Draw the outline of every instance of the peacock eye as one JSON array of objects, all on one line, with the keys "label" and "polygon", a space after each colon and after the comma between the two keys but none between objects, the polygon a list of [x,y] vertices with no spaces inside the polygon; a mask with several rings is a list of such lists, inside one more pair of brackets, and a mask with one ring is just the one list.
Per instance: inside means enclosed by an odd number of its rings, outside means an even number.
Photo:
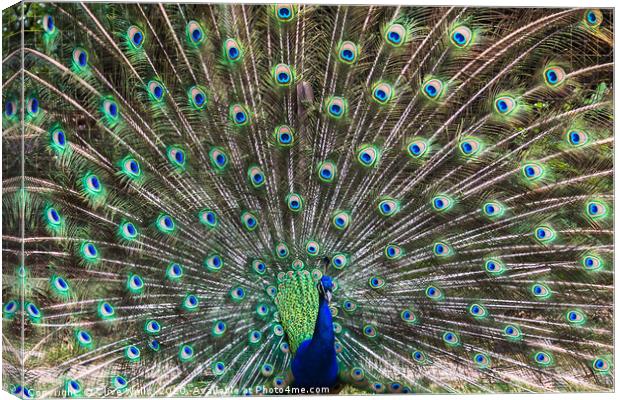
[{"label": "peacock eye", "polygon": [[443,299],[444,298],[443,291],[436,286],[432,285],[431,285],[426,288],[425,293],[426,297],[427,297],[432,300],[439,301]]},{"label": "peacock eye", "polygon": [[126,240],[132,240],[136,239],[138,235],[138,231],[134,224],[130,222],[123,222],[119,227],[119,233],[122,238]]},{"label": "peacock eye", "polygon": [[407,31],[403,25],[395,23],[390,25],[385,29],[384,38],[386,42],[390,45],[394,47],[399,47],[403,45],[407,40]]},{"label": "peacock eye", "polygon": [[199,305],[199,298],[195,295],[191,294],[187,294],[182,302],[182,306],[185,310],[189,311],[193,311],[198,309]]},{"label": "peacock eye", "polygon": [[202,110],[206,107],[207,103],[207,97],[206,93],[204,89],[198,86],[192,86],[188,89],[187,93],[190,104],[197,110]]},{"label": "peacock eye", "polygon": [[221,172],[227,167],[229,158],[226,152],[222,148],[218,147],[213,147],[209,152],[209,156],[211,164],[216,170]]},{"label": "peacock eye", "polygon": [[454,347],[460,345],[460,339],[457,333],[452,331],[447,331],[443,333],[442,338],[445,344],[451,347]]},{"label": "peacock eye", "polygon": [[211,367],[211,368],[214,375],[219,376],[225,373],[226,367],[224,363],[220,361],[216,361],[215,363],[214,361]]},{"label": "peacock eye", "polygon": [[359,54],[359,50],[357,45],[350,41],[344,41],[339,45],[338,50],[338,57],[340,61],[346,64],[352,64],[356,62],[358,58]]},{"label": "peacock eye", "polygon": [[441,194],[436,196],[431,199],[431,204],[434,210],[436,211],[440,211],[441,212],[449,210],[453,206],[454,202],[454,200],[449,196]]},{"label": "peacock eye", "polygon": [[394,244],[390,244],[385,247],[384,252],[385,257],[389,260],[396,260],[401,258],[404,256],[404,252],[400,246]]},{"label": "peacock eye", "polygon": [[549,226],[544,225],[546,226],[540,226],[536,228],[535,227],[534,233],[536,240],[543,244],[549,243],[555,240],[555,239],[557,235],[554,229]]},{"label": "peacock eye", "polygon": [[156,102],[162,101],[164,93],[164,88],[162,84],[158,81],[156,80],[152,80],[147,83],[147,90],[151,99]]},{"label": "peacock eye", "polygon": [[533,295],[538,299],[544,299],[542,300],[549,298],[551,295],[551,291],[547,285],[543,283],[536,283],[531,286],[530,290]]},{"label": "peacock eye", "polygon": [[218,225],[218,221],[217,214],[212,210],[208,209],[204,209],[199,212],[199,222],[210,229],[216,228]]},{"label": "peacock eye", "polygon": [[183,275],[183,268],[180,264],[173,262],[168,265],[168,266],[166,274],[167,278],[171,280],[176,280],[180,279]]},{"label": "peacock eye", "polygon": [[333,96],[328,98],[325,105],[325,109],[328,115],[329,116],[334,119],[339,119],[343,117],[346,113],[348,109],[348,102],[342,97]]},{"label": "peacock eye", "polygon": [[588,217],[594,220],[600,219],[606,217],[608,213],[608,209],[606,204],[601,201],[593,200],[588,202],[587,202],[585,206]]},{"label": "peacock eye", "polygon": [[227,326],[225,322],[220,320],[221,321],[215,321],[212,330],[212,334],[217,337],[221,336],[226,332]]},{"label": "peacock eye", "polygon": [[77,330],[75,333],[75,337],[79,345],[83,347],[89,347],[92,343],[92,336],[87,332],[83,330]]},{"label": "peacock eye", "polygon": [[18,308],[18,303],[14,300],[10,300],[4,305],[3,310],[4,317],[8,318],[9,319],[13,317],[16,312]]},{"label": "peacock eye", "polygon": [[87,174],[83,179],[83,185],[85,190],[87,194],[94,195],[100,193],[104,189],[99,179],[96,175],[92,174]]},{"label": "peacock eye", "polygon": [[249,343],[252,344],[256,344],[260,341],[262,337],[262,333],[260,331],[254,330],[249,333]]},{"label": "peacock eye", "polygon": [[283,4],[279,5],[275,5],[275,15],[279,22],[287,22],[293,19],[295,12],[294,5],[290,4]]},{"label": "peacock eye", "polygon": [[289,255],[289,249],[287,244],[283,242],[281,242],[276,245],[275,249],[275,253],[277,258],[284,259],[288,257]]},{"label": "peacock eye", "polygon": [[482,209],[484,215],[490,218],[496,218],[500,217],[504,214],[505,210],[505,208],[501,203],[494,201],[490,201],[488,202],[483,204]]},{"label": "peacock eye", "polygon": [[400,211],[401,206],[399,201],[395,199],[391,198],[385,198],[378,203],[378,210],[381,215],[385,217],[393,216]]},{"label": "peacock eye", "polygon": [[521,340],[522,336],[522,333],[519,327],[515,325],[506,325],[503,330],[503,333],[507,340],[516,341]]},{"label": "peacock eye", "polygon": [[180,361],[183,362],[188,362],[193,360],[195,354],[194,349],[189,345],[185,344],[180,346],[178,356]]},{"label": "peacock eye", "polygon": [[141,169],[139,163],[135,159],[128,156],[121,162],[121,172],[130,178],[135,179],[141,177]]},{"label": "peacock eye", "polygon": [[380,152],[379,148],[373,145],[362,145],[357,152],[357,160],[360,165],[367,168],[375,167],[377,164],[380,157]]},{"label": "peacock eye", "polygon": [[126,285],[128,290],[133,294],[141,294],[144,288],[144,282],[142,278],[138,275],[134,274],[130,274],[127,280],[127,284]]},{"label": "peacock eye", "polygon": [[141,29],[136,26],[132,26],[128,29],[127,34],[127,36],[129,40],[129,41],[133,48],[138,49],[142,48],[142,46],[144,42],[144,34]]},{"label": "peacock eye", "polygon": [[58,227],[61,223],[62,222],[61,217],[59,213],[55,208],[50,206],[46,210],[44,214],[47,222],[50,226],[50,227],[54,228]]},{"label": "peacock eye", "polygon": [[294,193],[290,193],[286,196],[285,200],[289,210],[293,212],[298,212],[302,211],[304,203],[303,197],[301,195]]},{"label": "peacock eye", "polygon": [[278,388],[282,388],[284,387],[286,383],[283,377],[277,376],[273,379],[273,382],[274,386]]},{"label": "peacock eye", "polygon": [[59,276],[53,276],[51,279],[51,286],[54,292],[59,295],[64,296],[68,294],[70,289],[68,284],[66,280],[63,278]]},{"label": "peacock eye", "polygon": [[565,317],[568,323],[575,326],[580,326],[584,324],[585,324],[587,319],[585,314],[582,311],[578,310],[570,310],[566,312]]},{"label": "peacock eye", "polygon": [[387,103],[392,100],[394,95],[394,91],[393,87],[389,84],[384,82],[379,82],[373,86],[371,91],[372,99],[376,102],[383,105]]},{"label": "peacock eye", "polygon": [[274,297],[277,295],[277,290],[275,286],[268,286],[266,289],[266,291],[267,295],[273,298]]},{"label": "peacock eye", "polygon": [[104,302],[99,303],[98,308],[98,313],[99,317],[105,320],[105,319],[109,319],[113,317],[115,313],[114,307],[109,303],[104,301]]},{"label": "peacock eye", "polygon": [[342,253],[337,253],[332,257],[331,262],[332,267],[336,269],[340,270],[344,268],[348,265],[348,257],[346,254]]},{"label": "peacock eye", "polygon": [[477,353],[473,355],[473,360],[475,364],[478,368],[485,369],[489,367],[491,362],[490,358],[487,354],[483,353]]},{"label": "peacock eye", "polygon": [[417,322],[417,318],[414,312],[408,309],[406,309],[402,311],[400,315],[402,320],[406,322],[406,323],[413,324]]},{"label": "peacock eye", "polygon": [[75,67],[80,70],[84,69],[88,66],[88,62],[89,58],[87,51],[82,48],[78,47],[73,50],[72,55],[72,62]]},{"label": "peacock eye", "polygon": [[597,271],[603,268],[603,262],[600,258],[596,256],[591,254],[586,254],[582,259],[581,263],[585,270],[590,271]]},{"label": "peacock eye", "polygon": [[265,377],[269,377],[273,375],[274,371],[274,369],[272,365],[268,363],[265,363],[261,368],[261,374]]},{"label": "peacock eye", "polygon": [[603,15],[601,11],[597,9],[590,9],[592,10],[587,10],[584,15],[584,20],[587,26],[591,28],[597,28],[602,24],[603,20]]},{"label": "peacock eye", "polygon": [[56,28],[55,21],[52,15],[47,14],[42,17],[41,21],[44,31],[48,34],[52,34],[56,32]]},{"label": "peacock eye", "polygon": [[72,397],[78,397],[82,391],[81,384],[76,380],[71,379],[73,380],[68,380],[65,384],[65,389],[68,395]]},{"label": "peacock eye", "polygon": [[494,275],[500,275],[504,273],[505,271],[505,266],[502,261],[496,258],[493,258],[486,260],[484,265],[485,269],[489,274]]},{"label": "peacock eye", "polygon": [[351,220],[351,218],[350,214],[346,211],[340,211],[340,210],[335,212],[332,216],[332,225],[338,230],[343,230],[347,229],[350,224]]},{"label": "peacock eye", "polygon": [[542,367],[546,367],[552,365],[553,363],[553,359],[550,353],[548,353],[544,351],[539,351],[534,354],[534,359],[535,363]]},{"label": "peacock eye", "polygon": [[166,214],[160,214],[157,219],[156,222],[156,226],[159,231],[166,234],[169,234],[175,231],[176,225],[172,217]]},{"label": "peacock eye", "polygon": [[219,254],[213,254],[211,255],[205,259],[204,264],[208,271],[213,272],[217,272],[221,270],[224,265],[224,261],[223,260]]},{"label": "peacock eye", "polygon": [[255,214],[249,211],[246,211],[241,214],[241,220],[242,224],[246,230],[251,231],[255,230],[257,228],[258,224],[258,220]]},{"label": "peacock eye", "polygon": [[90,242],[84,242],[81,244],[80,251],[83,259],[88,262],[93,262],[97,261],[99,255],[98,250],[94,244]]},{"label": "peacock eye", "polygon": [[444,90],[444,84],[440,79],[433,78],[423,83],[423,92],[426,97],[430,99],[435,100],[439,98],[442,94]]},{"label": "peacock eye", "polygon": [[306,251],[309,257],[315,257],[319,254],[320,248],[320,246],[318,242],[313,240],[311,240],[306,243]]},{"label": "peacock eye", "polygon": [[357,306],[353,301],[349,300],[345,300],[344,302],[343,300],[343,307],[346,312],[352,312],[356,310]]},{"label": "peacock eye", "polygon": [[436,242],[433,246],[433,253],[438,257],[447,257],[452,255],[453,254],[453,250],[451,246],[445,242]]},{"label": "peacock eye", "polygon": [[256,312],[258,316],[262,318],[267,316],[269,312],[269,309],[267,305],[261,303],[256,306]]},{"label": "peacock eye", "polygon": [[515,99],[510,96],[504,95],[496,98],[494,104],[495,111],[501,115],[509,115],[515,110],[517,103]]},{"label": "peacock eye", "polygon": [[115,390],[120,391],[121,391],[127,387],[128,383],[126,378],[120,375],[118,375],[113,377],[112,381],[112,385]]},{"label": "peacock eye", "polygon": [[110,99],[104,99],[102,104],[103,112],[105,116],[111,124],[117,121],[119,116],[119,111],[117,103],[114,100]]},{"label": "peacock eye", "polygon": [[471,29],[468,27],[463,25],[456,28],[451,32],[450,37],[451,41],[453,45],[459,48],[464,48],[471,44],[473,36]]},{"label": "peacock eye", "polygon": [[294,81],[294,75],[293,71],[289,65],[281,63],[275,66],[272,70],[272,76],[276,84],[280,86],[290,86]]},{"label": "peacock eye", "polygon": [[147,320],[144,326],[144,330],[147,334],[152,335],[156,335],[160,333],[161,331],[161,327],[160,323],[155,320]]},{"label": "peacock eye", "polygon": [[386,283],[384,279],[380,277],[375,276],[371,276],[368,281],[369,285],[372,289],[377,289],[382,288],[385,284]]},{"label": "peacock eye", "polygon": [[417,349],[412,351],[411,355],[414,360],[419,364],[425,364],[428,362],[428,358],[426,354],[422,351]]},{"label": "peacock eye", "polygon": [[604,374],[608,374],[610,371],[610,363],[605,359],[601,357],[598,357],[594,359],[592,363],[592,367],[595,373]]},{"label": "peacock eye", "polygon": [[27,303],[25,307],[26,312],[30,320],[34,322],[39,322],[41,319],[41,313],[37,306],[35,304],[31,303]]},{"label": "peacock eye", "polygon": [[252,269],[257,273],[261,275],[263,275],[266,271],[267,267],[264,261],[260,259],[257,259],[252,261]]},{"label": "peacock eye", "polygon": [[243,57],[243,52],[238,42],[234,38],[229,38],[224,42],[223,49],[225,58],[230,62],[233,63],[239,62]]},{"label": "peacock eye", "polygon": [[139,361],[141,355],[141,351],[140,350],[137,346],[133,345],[130,345],[125,348],[125,355],[126,359],[130,361],[135,362]]},{"label": "peacock eye", "polygon": [[331,161],[325,161],[320,163],[318,167],[318,171],[319,179],[324,182],[328,183],[333,182],[336,176],[337,168],[335,164]]},{"label": "peacock eye", "polygon": [[30,97],[27,102],[26,107],[26,112],[27,110],[29,116],[33,117],[37,115],[39,115],[38,114],[40,110],[39,104],[39,100],[35,97]]},{"label": "peacock eye", "polygon": [[262,169],[256,165],[248,167],[247,176],[250,184],[256,189],[258,189],[264,186],[266,181],[264,173]]},{"label": "peacock eye", "polygon": [[578,147],[582,146],[588,142],[588,135],[586,132],[579,130],[572,130],[568,132],[567,131],[566,138],[567,142],[571,145],[577,147]]},{"label": "peacock eye", "polygon": [[560,67],[549,67],[544,70],[544,77],[546,84],[553,88],[558,87],[563,83],[566,77],[565,71]]},{"label": "peacock eye", "polygon": [[240,127],[248,125],[250,121],[249,115],[247,110],[244,105],[240,104],[235,104],[230,106],[229,113],[229,117],[235,126]]},{"label": "peacock eye", "polygon": [[278,146],[283,147],[289,147],[293,145],[295,138],[295,134],[294,130],[290,127],[286,125],[281,125],[276,127],[274,133],[274,137]]},{"label": "peacock eye", "polygon": [[475,318],[478,319],[482,319],[487,317],[488,316],[488,312],[486,308],[480,304],[475,303],[471,305],[470,305],[468,309],[469,314]]},{"label": "peacock eye", "polygon": [[425,139],[419,138],[414,138],[407,146],[407,153],[410,157],[414,159],[418,159],[424,156],[428,151],[429,147],[428,143]]},{"label": "peacock eye", "polygon": [[194,20],[192,20],[187,23],[186,28],[186,33],[188,41],[191,45],[198,46],[204,42],[205,38],[204,30],[198,22]]},{"label": "peacock eye", "polygon": [[375,338],[377,335],[378,334],[375,326],[371,324],[368,324],[363,327],[363,333],[366,337],[371,338]]},{"label": "peacock eye", "polygon": [[184,169],[186,164],[186,154],[184,150],[180,147],[175,145],[176,146],[169,146],[167,150],[167,157],[169,162],[176,168],[180,170]]},{"label": "peacock eye", "polygon": [[462,139],[459,144],[459,150],[463,156],[468,157],[474,156],[480,153],[483,148],[482,142],[478,139],[474,137],[469,136]]},{"label": "peacock eye", "polygon": [[534,182],[539,180],[543,178],[544,174],[544,168],[541,164],[535,163],[527,163],[522,166],[521,170],[524,177],[529,181]]},{"label": "peacock eye", "polygon": [[17,107],[17,103],[13,100],[7,100],[5,103],[4,111],[6,118],[10,118],[16,115]]},{"label": "peacock eye", "polygon": [[363,380],[365,376],[365,373],[363,369],[358,367],[356,367],[351,369],[350,375],[353,380],[358,382]]},{"label": "peacock eye", "polygon": [[280,337],[284,335],[284,330],[283,326],[279,324],[275,324],[273,327],[273,331],[274,335]]}]

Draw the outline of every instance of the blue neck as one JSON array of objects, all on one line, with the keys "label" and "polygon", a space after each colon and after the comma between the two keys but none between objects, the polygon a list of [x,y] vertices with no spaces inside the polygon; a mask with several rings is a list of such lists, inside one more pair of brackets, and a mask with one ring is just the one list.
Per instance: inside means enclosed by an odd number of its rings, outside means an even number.
[{"label": "blue neck", "polygon": [[312,338],[305,341],[300,345],[294,358],[292,364],[292,371],[295,378],[295,386],[302,387],[332,387],[336,384],[338,373],[338,366],[336,358],[335,346],[335,338],[332,317],[328,302],[322,295],[319,300],[319,309],[314,332]]},{"label": "blue neck", "polygon": [[321,296],[319,302],[319,309],[312,340],[312,346],[315,346],[327,349],[329,348],[334,349],[335,337],[333,329],[333,324],[331,312],[327,300]]}]

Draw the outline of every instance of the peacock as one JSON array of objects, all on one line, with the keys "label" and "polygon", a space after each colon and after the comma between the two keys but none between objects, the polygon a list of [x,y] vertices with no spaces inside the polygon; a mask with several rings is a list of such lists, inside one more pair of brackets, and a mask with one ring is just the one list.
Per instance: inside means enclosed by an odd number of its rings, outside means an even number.
[{"label": "peacock", "polygon": [[3,11],[3,209],[3,389],[23,398],[128,396],[133,397],[337,393],[601,392],[613,389],[613,10],[572,8],[497,8],[276,4],[22,3]]}]

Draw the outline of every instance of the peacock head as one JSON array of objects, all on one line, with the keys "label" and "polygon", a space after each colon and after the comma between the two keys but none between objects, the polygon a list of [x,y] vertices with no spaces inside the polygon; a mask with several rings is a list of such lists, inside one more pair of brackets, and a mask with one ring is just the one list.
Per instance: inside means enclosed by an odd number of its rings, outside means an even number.
[{"label": "peacock head", "polygon": [[331,301],[332,295],[333,283],[331,277],[324,275],[321,279],[317,285],[320,297],[326,299],[328,303]]}]

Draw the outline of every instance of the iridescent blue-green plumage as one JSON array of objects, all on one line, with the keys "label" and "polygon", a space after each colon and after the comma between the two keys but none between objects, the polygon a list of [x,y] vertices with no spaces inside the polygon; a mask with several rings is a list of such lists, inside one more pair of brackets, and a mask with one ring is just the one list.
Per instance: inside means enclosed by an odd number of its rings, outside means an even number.
[{"label": "iridescent blue-green plumage", "polygon": [[184,395],[273,393],[290,386],[328,386],[329,391],[399,393],[610,391],[613,387],[613,14],[611,10],[286,5],[26,3],[3,12],[3,388],[23,397],[70,397],[115,392],[130,397]]}]

